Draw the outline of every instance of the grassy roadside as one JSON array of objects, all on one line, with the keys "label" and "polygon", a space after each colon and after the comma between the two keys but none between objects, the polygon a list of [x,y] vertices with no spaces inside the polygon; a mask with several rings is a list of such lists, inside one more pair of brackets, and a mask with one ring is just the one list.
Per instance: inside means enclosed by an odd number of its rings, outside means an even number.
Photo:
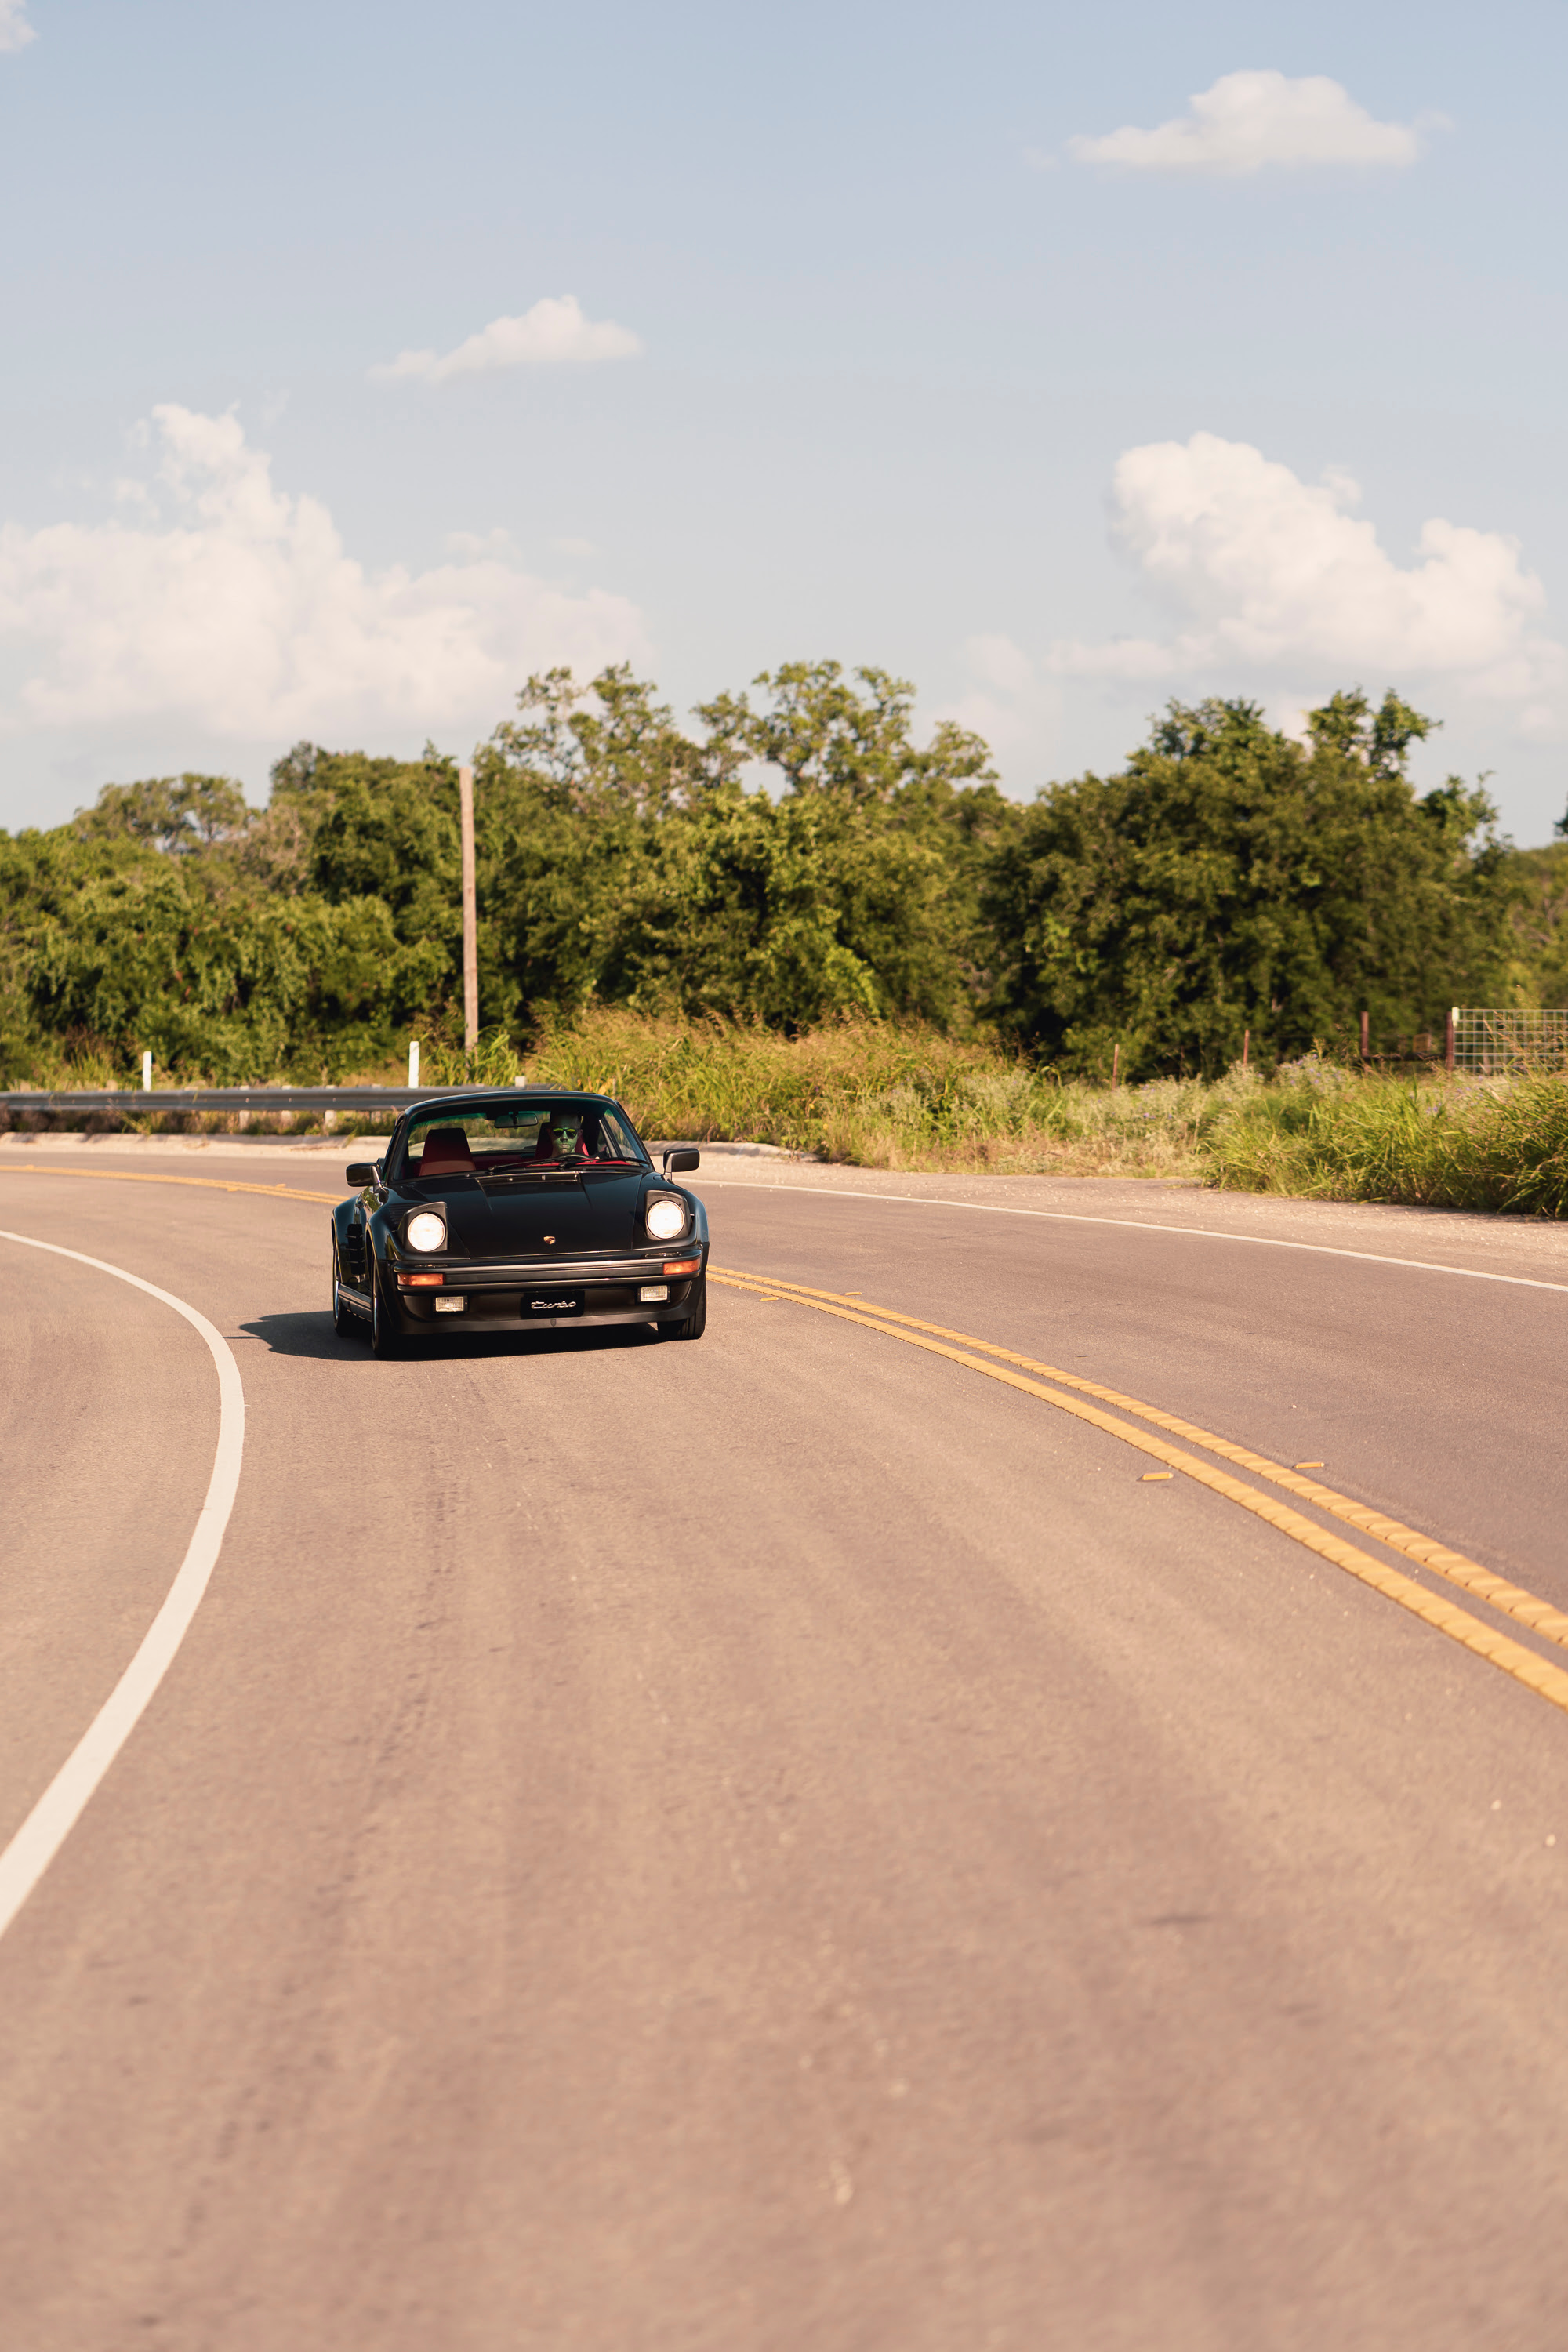
[{"label": "grassy roadside", "polygon": [[1289,1073],[1219,1126],[1205,1156],[1204,1180],[1221,1188],[1560,1218],[1568,1216],[1568,1078],[1545,1075],[1510,1080],[1402,1082],[1334,1072],[1334,1084],[1292,1082]]},{"label": "grassy roadside", "polygon": [[[1059,1078],[979,1043],[875,1024],[840,1024],[793,1039],[745,1024],[667,1021],[622,1010],[600,1010],[543,1034],[523,1056],[499,1033],[486,1039],[471,1076],[503,1084],[521,1066],[532,1082],[593,1087],[622,1097],[645,1134],[664,1138],[763,1141],[843,1163],[883,1170],[1173,1177],[1226,1189],[1568,1217],[1568,1079],[1546,1076],[1484,1082],[1365,1076],[1310,1055],[1266,1079],[1236,1067],[1216,1082],[1168,1079],[1113,1089]],[[435,1087],[463,1077],[462,1056],[445,1040],[426,1041],[423,1075]],[[362,1072],[361,1081],[402,1082],[403,1068]],[[54,1083],[105,1083],[84,1068]]]}]

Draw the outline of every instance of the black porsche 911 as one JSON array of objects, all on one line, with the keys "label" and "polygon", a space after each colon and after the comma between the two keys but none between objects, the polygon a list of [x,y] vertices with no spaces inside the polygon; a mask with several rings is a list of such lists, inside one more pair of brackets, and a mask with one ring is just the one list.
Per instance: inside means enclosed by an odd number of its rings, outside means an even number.
[{"label": "black porsche 911", "polygon": [[360,1190],[332,1212],[332,1315],[338,1333],[367,1326],[375,1355],[394,1354],[405,1339],[454,1330],[652,1323],[664,1339],[696,1339],[705,1327],[708,1227],[702,1202],[669,1179],[699,1166],[696,1149],[668,1150],[659,1173],[620,1103],[600,1095],[516,1087],[423,1101],[399,1118],[383,1160],[349,1165],[346,1180]]}]

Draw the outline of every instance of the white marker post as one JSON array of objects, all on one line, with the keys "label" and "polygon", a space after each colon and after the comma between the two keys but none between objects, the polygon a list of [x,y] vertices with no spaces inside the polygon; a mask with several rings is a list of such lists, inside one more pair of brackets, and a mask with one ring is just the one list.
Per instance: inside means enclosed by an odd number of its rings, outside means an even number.
[{"label": "white marker post", "polygon": [[408,1086],[411,1090],[417,1088],[420,1083],[420,1042],[416,1039],[410,1042],[408,1055]]},{"label": "white marker post", "polygon": [[153,1079],[153,1055],[151,1050],[143,1051],[142,1061],[142,1086],[143,1091],[151,1091]]}]

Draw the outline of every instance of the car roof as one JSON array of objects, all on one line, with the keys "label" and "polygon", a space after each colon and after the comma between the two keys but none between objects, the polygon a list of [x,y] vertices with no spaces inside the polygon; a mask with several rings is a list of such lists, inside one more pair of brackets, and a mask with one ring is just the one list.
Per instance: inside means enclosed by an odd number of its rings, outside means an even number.
[{"label": "car roof", "polygon": [[493,1089],[466,1089],[459,1093],[424,1097],[408,1108],[405,1117],[435,1108],[458,1110],[479,1108],[486,1102],[503,1100],[513,1101],[531,1096],[547,1096],[553,1099],[577,1101],[619,1108],[616,1098],[603,1094],[563,1087],[529,1086],[525,1087],[500,1087]]}]

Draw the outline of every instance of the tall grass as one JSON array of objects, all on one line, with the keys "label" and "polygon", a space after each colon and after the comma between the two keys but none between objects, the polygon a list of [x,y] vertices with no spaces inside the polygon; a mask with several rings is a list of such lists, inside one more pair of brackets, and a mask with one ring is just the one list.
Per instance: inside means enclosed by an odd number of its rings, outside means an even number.
[{"label": "tall grass", "polygon": [[542,1036],[526,1060],[531,1081],[594,1087],[621,1097],[644,1132],[664,1138],[757,1140],[839,1161],[882,1169],[972,1169],[1010,1172],[1174,1172],[1190,1171],[1194,1150],[1231,1105],[1246,1097],[1258,1083],[1239,1074],[1213,1086],[1173,1079],[1114,1090],[1058,1077],[981,1043],[955,1041],[927,1031],[868,1023],[837,1024],[790,1041],[766,1030],[721,1022],[692,1024],[605,1009]]},{"label": "tall grass", "polygon": [[1568,1079],[1542,1074],[1512,1079],[1398,1081],[1339,1073],[1333,1084],[1316,1072],[1307,1080],[1289,1071],[1218,1126],[1203,1158],[1205,1181],[1233,1189],[1561,1218],[1568,1214]]}]

